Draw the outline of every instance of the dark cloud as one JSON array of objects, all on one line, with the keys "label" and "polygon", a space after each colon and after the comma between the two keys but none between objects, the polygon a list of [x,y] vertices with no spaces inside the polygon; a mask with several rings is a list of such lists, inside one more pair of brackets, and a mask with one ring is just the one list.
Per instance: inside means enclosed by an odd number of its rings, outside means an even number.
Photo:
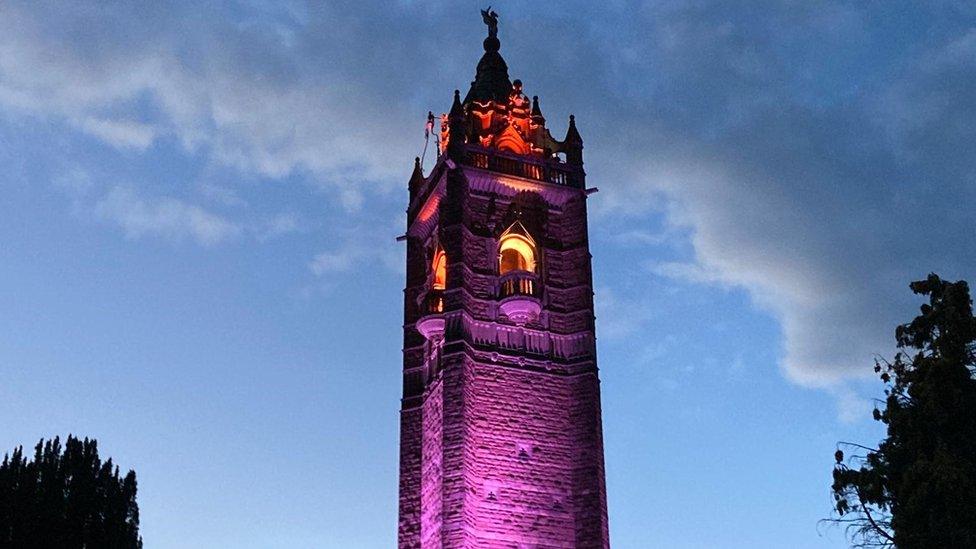
[{"label": "dark cloud", "polygon": [[[646,75],[655,64],[659,70],[649,107],[631,99],[621,107],[633,113],[626,135],[643,137],[641,153],[615,156],[612,160],[629,164],[629,184],[613,190],[620,207],[634,209],[635,197],[655,198],[651,191],[665,193],[672,222],[690,228],[696,257],[683,269],[667,266],[667,273],[744,287],[781,320],[785,339],[784,369],[793,380],[818,385],[867,371],[872,354],[890,351],[893,327],[913,311],[905,283],[933,269],[954,277],[972,276],[976,263],[970,244],[976,224],[968,213],[974,205],[973,95],[968,91],[976,81],[972,28],[939,15],[903,13],[909,35],[879,35],[880,15],[852,7],[824,3],[798,13],[790,3],[769,12],[736,17],[694,8],[672,12],[654,27],[668,39],[648,55]],[[910,49],[898,44],[919,32],[907,22],[930,22],[924,33],[939,38],[921,39]],[[656,64],[655,55],[672,57]],[[890,52],[879,61],[878,49]]]},{"label": "dark cloud", "polygon": [[[528,94],[539,94],[551,128],[559,135],[572,108],[586,142],[589,179],[602,189],[596,213],[631,216],[638,227],[647,216],[663,215],[691,239],[693,253],[686,263],[658,265],[655,272],[696,281],[743,287],[783,323],[786,374],[803,383],[824,384],[866,371],[872,353],[889,350],[892,326],[912,313],[906,283],[934,269],[950,277],[972,276],[976,263],[972,252],[976,125],[976,34],[973,8],[964,3],[716,2],[563,4],[559,9],[521,2],[500,6],[502,50],[513,76],[524,79]],[[144,12],[142,8],[57,8],[59,17],[34,4],[5,4],[0,10],[0,102],[8,111],[50,117],[119,146],[140,149],[157,139],[173,139],[222,163],[273,178],[298,173],[342,191],[349,204],[361,204],[357,196],[400,186],[419,147],[424,114],[448,108],[451,90],[467,87],[480,51],[481,23],[474,5],[330,3],[255,4],[238,11],[192,7]]]}]

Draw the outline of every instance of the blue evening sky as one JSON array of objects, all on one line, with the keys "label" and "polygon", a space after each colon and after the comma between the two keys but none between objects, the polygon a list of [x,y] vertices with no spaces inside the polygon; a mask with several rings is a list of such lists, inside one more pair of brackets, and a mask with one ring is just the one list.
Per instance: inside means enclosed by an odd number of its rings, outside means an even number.
[{"label": "blue evening sky", "polygon": [[[297,2],[57,3],[0,1],[0,452],[67,433],[98,438],[103,454],[138,472],[143,535],[148,548],[384,548],[395,544],[402,308],[404,207],[413,157],[422,151],[425,113],[448,110],[453,89],[466,90],[482,51],[481,5],[469,2]],[[831,458],[836,440],[876,441],[882,433],[870,418],[871,400],[881,389],[869,374],[874,353],[891,354],[894,324],[911,319],[918,304],[906,284],[930,272],[973,280],[976,191],[976,7],[967,2],[718,1],[678,0],[667,2],[497,3],[503,56],[560,137],[572,112],[584,139],[588,183],[601,189],[590,201],[612,544],[623,548],[845,548],[844,531],[817,525],[830,511]]]}]

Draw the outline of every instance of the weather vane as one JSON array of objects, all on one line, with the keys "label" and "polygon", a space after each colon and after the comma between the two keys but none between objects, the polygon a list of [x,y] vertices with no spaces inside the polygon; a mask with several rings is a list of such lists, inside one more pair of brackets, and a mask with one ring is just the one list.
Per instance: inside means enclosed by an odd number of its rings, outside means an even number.
[{"label": "weather vane", "polygon": [[492,11],[489,5],[488,8],[481,11],[484,22],[488,27],[489,37],[493,38],[497,37],[498,25],[498,14]]}]

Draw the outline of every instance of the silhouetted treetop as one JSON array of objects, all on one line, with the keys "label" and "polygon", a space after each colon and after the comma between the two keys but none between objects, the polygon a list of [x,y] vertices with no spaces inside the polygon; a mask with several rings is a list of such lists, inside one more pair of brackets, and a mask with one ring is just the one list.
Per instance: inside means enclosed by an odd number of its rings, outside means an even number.
[{"label": "silhouetted treetop", "polygon": [[63,448],[59,439],[37,442],[32,460],[28,460],[21,446],[6,455],[0,465],[0,546],[5,547],[136,549],[143,546],[138,532],[139,514],[136,499],[137,488],[135,472],[130,470],[125,476],[120,476],[119,468],[109,459],[103,463],[98,456],[97,441],[88,439],[81,440],[69,435]]},{"label": "silhouetted treetop", "polygon": [[887,426],[887,436],[875,449],[848,443],[840,445],[855,449],[850,457],[838,448],[832,486],[840,521],[848,524],[856,547],[897,547],[901,549],[944,547],[976,547],[976,387],[974,351],[976,340],[976,324],[967,282],[948,282],[931,273],[926,280],[914,282],[909,286],[915,293],[930,298],[913,321],[895,329],[899,351],[892,362],[877,361],[875,369],[886,387],[884,409],[874,409],[874,418]]}]

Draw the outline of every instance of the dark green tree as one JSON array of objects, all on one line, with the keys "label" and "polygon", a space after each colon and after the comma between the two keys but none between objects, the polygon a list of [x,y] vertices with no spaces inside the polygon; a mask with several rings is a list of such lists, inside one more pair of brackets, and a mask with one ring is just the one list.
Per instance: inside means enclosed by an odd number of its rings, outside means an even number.
[{"label": "dark green tree", "polygon": [[136,500],[136,474],[131,470],[123,477],[110,458],[103,463],[99,457],[96,440],[81,440],[69,435],[63,448],[58,437],[46,442],[42,439],[36,446],[33,458],[28,460],[21,446],[5,456],[0,467],[0,547],[52,549],[140,549],[143,544],[138,532],[139,516]]},{"label": "dark green tree", "polygon": [[[921,306],[921,314],[910,323],[898,327],[895,334],[899,350],[892,361],[878,360],[875,369],[885,386],[885,400],[873,417],[886,425],[887,435],[875,449],[843,442],[836,452],[832,486],[839,522],[846,523],[856,547],[939,548],[976,548],[976,365],[974,361],[976,327],[968,285],[965,281],[948,282],[931,273],[926,280],[913,282],[910,287],[916,294],[928,296],[928,303]],[[845,460],[845,448],[855,448]]]}]

